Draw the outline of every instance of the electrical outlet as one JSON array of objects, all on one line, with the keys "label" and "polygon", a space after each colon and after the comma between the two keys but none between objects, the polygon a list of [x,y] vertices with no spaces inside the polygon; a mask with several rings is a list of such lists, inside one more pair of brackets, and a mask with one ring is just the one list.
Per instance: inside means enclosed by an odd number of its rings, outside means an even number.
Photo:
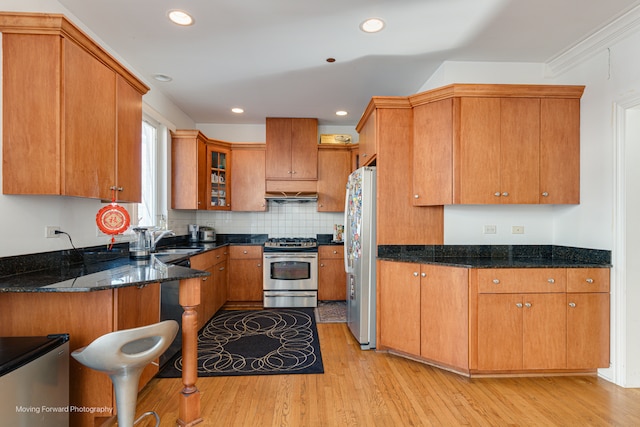
[{"label": "electrical outlet", "polygon": [[497,229],[496,225],[484,225],[483,229],[483,233],[486,234],[496,234],[497,230]]},{"label": "electrical outlet", "polygon": [[45,229],[45,237],[48,238],[58,238],[60,234],[56,234],[56,231],[60,231],[60,226],[46,226]]},{"label": "electrical outlet", "polygon": [[524,234],[524,226],[512,226],[512,234]]}]

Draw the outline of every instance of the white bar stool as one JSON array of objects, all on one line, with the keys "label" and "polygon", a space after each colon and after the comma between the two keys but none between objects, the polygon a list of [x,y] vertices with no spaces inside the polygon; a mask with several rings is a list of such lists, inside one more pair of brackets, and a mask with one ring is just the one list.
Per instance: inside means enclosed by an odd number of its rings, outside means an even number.
[{"label": "white bar stool", "polygon": [[131,427],[147,415],[155,415],[157,427],[160,420],[156,412],[148,412],[144,414],[134,422],[138,391],[139,379],[144,368],[166,350],[173,341],[178,331],[178,322],[171,320],[142,327],[112,332],[99,337],[87,346],[73,351],[71,355],[82,364],[90,368],[108,374],[114,386],[116,397],[117,418],[119,427]]}]

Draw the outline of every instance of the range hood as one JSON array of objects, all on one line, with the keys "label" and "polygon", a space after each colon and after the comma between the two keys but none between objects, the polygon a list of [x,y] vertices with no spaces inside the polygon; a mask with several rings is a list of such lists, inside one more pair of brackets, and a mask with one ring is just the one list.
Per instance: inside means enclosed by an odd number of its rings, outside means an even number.
[{"label": "range hood", "polygon": [[313,202],[317,201],[318,197],[318,193],[306,192],[286,192],[267,192],[265,195],[265,199],[268,201],[272,201],[278,203],[300,203]]}]

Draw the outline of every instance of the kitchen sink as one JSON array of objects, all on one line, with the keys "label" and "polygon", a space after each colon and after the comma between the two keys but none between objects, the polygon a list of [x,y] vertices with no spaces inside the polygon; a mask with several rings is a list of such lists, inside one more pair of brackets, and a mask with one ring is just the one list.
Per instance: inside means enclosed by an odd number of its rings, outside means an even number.
[{"label": "kitchen sink", "polygon": [[194,254],[202,251],[203,249],[199,248],[195,248],[191,247],[192,248],[166,248],[160,249],[155,252],[155,255],[185,255]]}]

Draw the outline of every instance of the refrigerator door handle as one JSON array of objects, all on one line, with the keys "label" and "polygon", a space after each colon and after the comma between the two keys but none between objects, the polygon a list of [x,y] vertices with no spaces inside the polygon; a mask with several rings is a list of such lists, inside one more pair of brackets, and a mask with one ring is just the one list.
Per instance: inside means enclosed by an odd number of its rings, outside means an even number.
[{"label": "refrigerator door handle", "polygon": [[344,248],[343,252],[345,272],[349,272],[348,265],[348,253],[350,232],[350,228],[348,222],[348,212],[349,190],[349,182],[351,177],[349,177],[346,187],[345,201],[344,216],[344,231],[343,229],[344,236],[343,241],[344,239]]}]

